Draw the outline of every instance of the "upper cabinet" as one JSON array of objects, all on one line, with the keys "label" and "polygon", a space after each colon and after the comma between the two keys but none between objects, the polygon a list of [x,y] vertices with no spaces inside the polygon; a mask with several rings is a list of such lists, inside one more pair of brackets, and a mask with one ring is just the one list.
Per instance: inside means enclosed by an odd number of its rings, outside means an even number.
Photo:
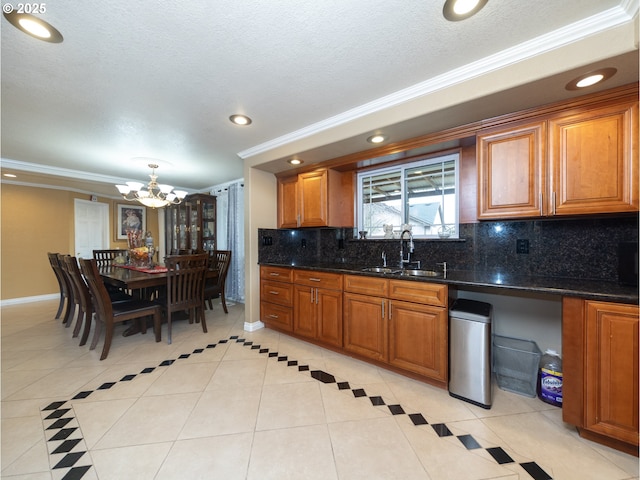
[{"label": "upper cabinet", "polygon": [[603,106],[575,108],[524,123],[506,125],[478,132],[477,138],[478,192],[478,219],[489,219],[628,212],[638,211],[638,103],[636,98]]},{"label": "upper cabinet", "polygon": [[167,252],[183,250],[208,251],[216,249],[216,197],[208,194],[194,194],[186,196],[182,203],[165,208]]},{"label": "upper cabinet", "polygon": [[278,228],[319,227],[327,226],[338,227],[348,227],[353,226],[354,215],[353,210],[353,178],[350,172],[339,172],[328,168],[286,177],[278,178]]}]

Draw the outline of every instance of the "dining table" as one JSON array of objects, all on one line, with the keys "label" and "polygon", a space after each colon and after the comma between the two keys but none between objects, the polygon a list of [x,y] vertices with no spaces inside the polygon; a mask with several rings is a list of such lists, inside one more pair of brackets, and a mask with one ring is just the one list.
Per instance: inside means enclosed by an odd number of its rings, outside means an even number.
[{"label": "dining table", "polygon": [[[168,275],[168,269],[161,265],[157,265],[150,267],[138,267],[127,265],[113,264],[99,267],[99,273],[105,284],[121,289],[130,291],[133,296],[142,299],[152,299],[153,295],[159,289],[166,288]],[[129,336],[141,332],[137,321],[123,333],[123,336]],[[215,279],[218,275],[218,269],[211,268],[207,270],[206,279]]]}]

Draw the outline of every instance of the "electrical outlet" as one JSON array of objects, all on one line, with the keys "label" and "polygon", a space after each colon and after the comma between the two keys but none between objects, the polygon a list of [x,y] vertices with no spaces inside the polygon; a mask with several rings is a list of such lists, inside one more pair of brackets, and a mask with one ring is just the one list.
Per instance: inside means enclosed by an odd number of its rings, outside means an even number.
[{"label": "electrical outlet", "polygon": [[516,253],[521,254],[528,254],[529,252],[529,240],[527,239],[517,239],[516,246]]},{"label": "electrical outlet", "polygon": [[270,236],[263,236],[262,239],[262,245],[265,246],[270,246],[273,244],[272,237]]},{"label": "electrical outlet", "polygon": [[301,239],[301,246],[302,248],[306,248],[307,244],[306,239],[302,238],[304,239]]}]

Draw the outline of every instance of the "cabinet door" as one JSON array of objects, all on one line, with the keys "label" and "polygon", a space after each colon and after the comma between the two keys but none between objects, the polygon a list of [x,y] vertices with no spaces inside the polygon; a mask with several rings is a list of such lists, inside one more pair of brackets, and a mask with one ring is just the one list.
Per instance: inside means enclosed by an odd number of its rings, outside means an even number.
[{"label": "cabinet door", "polygon": [[614,212],[638,211],[638,151],[637,147],[638,111],[637,101],[630,104],[619,104],[562,117],[553,118],[549,121],[551,193],[551,215],[591,214]]},{"label": "cabinet door", "polygon": [[545,168],[546,122],[537,122],[530,124],[482,133],[477,138],[478,178],[478,218],[484,219],[501,218],[532,217],[543,215],[542,194],[545,184]]},{"label": "cabinet door", "polygon": [[260,320],[269,326],[290,332],[293,330],[292,311],[291,307],[286,307],[268,302],[262,301],[260,303]]},{"label": "cabinet door", "polygon": [[389,363],[400,368],[414,372],[446,383],[448,375],[448,326],[447,309],[443,308],[406,302],[391,301],[389,308]]},{"label": "cabinet door", "polygon": [[614,304],[588,301],[586,305],[585,396],[585,429],[638,446],[638,386],[638,342],[639,328],[638,307],[633,305]]},{"label": "cabinet door", "polygon": [[322,342],[327,343],[340,348],[343,344],[343,323],[342,314],[343,310],[342,291],[320,289],[316,289],[317,311],[317,339]]},{"label": "cabinet door", "polygon": [[316,289],[312,287],[299,285],[293,285],[294,297],[293,301],[294,309],[293,330],[296,334],[315,339],[317,334],[316,307]]},{"label": "cabinet door", "polygon": [[386,310],[388,301],[384,298],[344,293],[344,346],[345,350],[379,361],[387,361],[388,357],[387,347],[388,343],[388,327],[386,317]]},{"label": "cabinet door", "polygon": [[288,177],[289,178],[278,179],[278,222],[279,228],[296,228],[299,226],[298,203],[298,176]]},{"label": "cabinet door", "polygon": [[303,227],[324,226],[328,226],[328,200],[327,196],[328,190],[328,174],[326,170],[321,171],[305,173],[298,175],[298,189],[299,201],[298,208],[300,216],[300,222],[299,226]]}]

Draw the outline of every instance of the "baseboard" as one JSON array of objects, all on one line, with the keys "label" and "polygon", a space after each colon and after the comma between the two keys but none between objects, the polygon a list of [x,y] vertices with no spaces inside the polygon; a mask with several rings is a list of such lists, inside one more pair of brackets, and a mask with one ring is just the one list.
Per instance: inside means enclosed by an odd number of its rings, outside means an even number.
[{"label": "baseboard", "polygon": [[251,332],[261,329],[265,327],[264,323],[260,321],[256,321],[258,322],[245,322],[244,325],[244,331]]},{"label": "baseboard", "polygon": [[0,306],[5,306],[21,304],[43,301],[54,300],[59,300],[61,294],[57,293],[56,294],[40,295],[41,296],[24,297],[2,300],[0,302]]}]

